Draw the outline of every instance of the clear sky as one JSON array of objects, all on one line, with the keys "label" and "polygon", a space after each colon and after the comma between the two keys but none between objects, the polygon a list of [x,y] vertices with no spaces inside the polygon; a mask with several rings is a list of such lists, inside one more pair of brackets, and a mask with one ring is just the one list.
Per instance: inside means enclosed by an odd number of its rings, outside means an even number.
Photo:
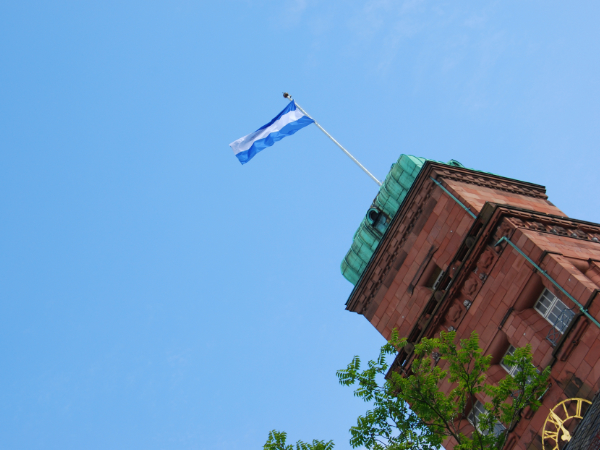
[{"label": "clear sky", "polygon": [[260,449],[271,429],[287,430],[291,439],[335,439],[338,449],[350,449],[348,429],[367,407],[334,377],[356,354],[373,358],[384,339],[362,317],[343,309],[352,287],[338,269],[357,228],[378,187],[312,125],[259,154],[247,165],[241,166],[227,144],[267,123],[287,104],[280,93],[286,90],[381,180],[401,152],[438,160],[456,159],[467,166],[545,185],[551,200],[572,217],[600,223],[598,180],[600,129],[600,3],[593,1],[506,0],[502,1],[272,0],[190,1],[19,1],[0,3],[0,233],[0,351],[0,449],[146,449]]}]

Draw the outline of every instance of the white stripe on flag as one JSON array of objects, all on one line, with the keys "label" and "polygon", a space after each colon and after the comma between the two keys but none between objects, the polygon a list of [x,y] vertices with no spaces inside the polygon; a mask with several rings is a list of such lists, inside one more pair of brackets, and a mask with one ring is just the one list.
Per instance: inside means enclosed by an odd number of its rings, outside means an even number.
[{"label": "white stripe on flag", "polygon": [[266,128],[258,130],[231,143],[230,145],[236,155],[241,152],[248,150],[252,146],[254,142],[265,138],[270,134],[278,131],[290,123],[294,122],[302,118],[304,115],[300,110],[296,109],[283,115],[275,122]]}]

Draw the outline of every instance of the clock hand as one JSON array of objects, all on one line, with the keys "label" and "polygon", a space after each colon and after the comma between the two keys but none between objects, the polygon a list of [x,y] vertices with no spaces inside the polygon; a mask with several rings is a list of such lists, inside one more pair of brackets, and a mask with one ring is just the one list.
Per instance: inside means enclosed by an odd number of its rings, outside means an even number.
[{"label": "clock hand", "polygon": [[561,437],[562,441],[569,441],[571,440],[571,436],[568,430],[564,427],[562,419],[551,410],[550,412],[556,424],[562,429],[563,433]]}]

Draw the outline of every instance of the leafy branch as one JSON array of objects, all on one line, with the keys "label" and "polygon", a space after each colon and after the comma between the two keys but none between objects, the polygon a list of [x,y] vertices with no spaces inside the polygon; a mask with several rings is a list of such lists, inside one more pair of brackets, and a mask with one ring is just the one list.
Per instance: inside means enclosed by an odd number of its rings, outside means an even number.
[{"label": "leafy branch", "polygon": [[[514,354],[505,356],[503,364],[511,368],[514,375],[508,374],[495,385],[487,382],[486,374],[491,364],[492,356],[483,354],[477,333],[473,332],[470,337],[456,342],[456,332],[442,332],[438,338],[424,338],[414,346],[414,354],[409,373],[401,374],[390,370],[387,360],[408,344],[407,340],[398,336],[397,330],[393,330],[391,340],[382,347],[377,358],[367,362],[367,367],[362,370],[360,357],[355,356],[347,367],[336,374],[341,385],[355,386],[354,395],[371,404],[372,408],[357,419],[356,425],[350,428],[350,443],[353,448],[363,447],[369,450],[436,450],[448,439],[455,440],[455,450],[502,450],[511,431],[520,419],[523,410],[528,407],[535,411],[540,405],[540,397],[548,385],[549,367],[540,372],[534,367],[530,345],[515,350]],[[286,444],[286,433],[271,431],[263,450],[294,450],[292,444]],[[334,443],[314,440],[311,444],[298,440],[295,450],[332,450]],[[489,400],[476,410],[477,398]]]}]

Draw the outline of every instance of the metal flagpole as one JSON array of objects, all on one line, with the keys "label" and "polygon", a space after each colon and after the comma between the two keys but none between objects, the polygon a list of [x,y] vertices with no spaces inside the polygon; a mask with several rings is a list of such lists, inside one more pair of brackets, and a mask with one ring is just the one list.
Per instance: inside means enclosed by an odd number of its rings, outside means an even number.
[{"label": "metal flagpole", "polygon": [[[300,111],[313,120],[315,125],[329,137],[343,152],[363,170],[366,174],[380,186],[383,184],[373,175],[336,140],[332,136],[311,116],[299,105],[296,102],[296,105]],[[282,95],[290,101],[293,101],[292,95],[285,93]]]}]

